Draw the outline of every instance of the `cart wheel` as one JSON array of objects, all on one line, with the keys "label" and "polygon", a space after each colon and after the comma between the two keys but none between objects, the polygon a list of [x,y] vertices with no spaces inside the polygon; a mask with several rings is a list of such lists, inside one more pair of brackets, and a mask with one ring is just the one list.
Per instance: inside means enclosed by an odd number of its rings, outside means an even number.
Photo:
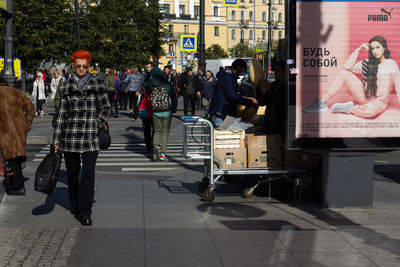
[{"label": "cart wheel", "polygon": [[243,197],[246,198],[252,198],[254,194],[254,190],[251,188],[245,188],[243,191]]},{"label": "cart wheel", "polygon": [[214,200],[215,194],[213,190],[213,188],[208,188],[202,192],[202,196],[204,201],[208,202],[212,202]]},{"label": "cart wheel", "polygon": [[289,188],[288,188],[286,192],[286,194],[289,200],[292,201],[296,202],[300,201],[302,190],[301,186],[293,186]]},{"label": "cart wheel", "polygon": [[208,188],[209,183],[209,179],[208,177],[204,177],[200,183],[198,188],[201,193]]}]

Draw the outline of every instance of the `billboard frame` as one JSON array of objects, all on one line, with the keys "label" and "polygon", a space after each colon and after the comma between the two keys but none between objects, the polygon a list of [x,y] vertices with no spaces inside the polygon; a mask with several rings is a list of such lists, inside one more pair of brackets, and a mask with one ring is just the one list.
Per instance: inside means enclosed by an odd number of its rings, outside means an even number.
[{"label": "billboard frame", "polygon": [[[325,151],[387,151],[400,149],[400,137],[393,137],[371,138],[366,137],[336,138],[315,137],[305,138],[296,138],[295,132],[296,128],[296,73],[290,74],[290,70],[296,70],[296,44],[297,34],[296,23],[297,19],[296,8],[296,0],[288,0],[286,3],[285,29],[288,44],[287,71],[288,78],[287,95],[287,113],[286,136],[286,140],[287,148],[292,150]],[[369,2],[368,0],[362,1]]]}]

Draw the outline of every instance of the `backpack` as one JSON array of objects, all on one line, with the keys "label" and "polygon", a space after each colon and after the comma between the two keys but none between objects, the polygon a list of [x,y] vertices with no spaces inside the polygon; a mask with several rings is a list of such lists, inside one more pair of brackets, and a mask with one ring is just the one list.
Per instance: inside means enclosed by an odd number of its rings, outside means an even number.
[{"label": "backpack", "polygon": [[165,111],[168,109],[169,105],[169,96],[167,91],[165,87],[163,86],[159,86],[154,88],[150,96],[151,103],[151,107],[153,111]]},{"label": "backpack", "polygon": [[139,108],[139,112],[138,114],[139,118],[146,120],[152,118],[151,105],[150,94],[149,96],[146,92],[142,94],[142,98],[139,105],[138,110]]}]

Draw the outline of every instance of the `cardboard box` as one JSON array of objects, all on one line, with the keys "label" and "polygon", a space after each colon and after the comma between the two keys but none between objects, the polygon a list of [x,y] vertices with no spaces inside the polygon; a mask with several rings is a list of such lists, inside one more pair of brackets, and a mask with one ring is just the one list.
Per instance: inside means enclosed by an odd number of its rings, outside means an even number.
[{"label": "cardboard box", "polygon": [[246,134],[246,139],[248,158],[248,167],[251,168],[276,167],[282,165],[282,159],[281,136],[272,134],[268,135],[262,135]]},{"label": "cardboard box", "polygon": [[[215,149],[214,152],[214,156],[219,159],[222,165],[222,169],[238,169],[247,168],[247,152],[246,148],[234,148],[232,149]],[[215,165],[213,166],[217,169],[219,169],[219,167]]]},{"label": "cardboard box", "polygon": [[283,162],[284,166],[293,167],[310,167],[314,166],[318,164],[318,156],[316,155],[305,153],[300,151],[283,149]]},{"label": "cardboard box", "polygon": [[244,130],[239,132],[233,132],[225,130],[214,130],[214,149],[227,148],[225,149],[232,148],[245,148],[245,132]]}]

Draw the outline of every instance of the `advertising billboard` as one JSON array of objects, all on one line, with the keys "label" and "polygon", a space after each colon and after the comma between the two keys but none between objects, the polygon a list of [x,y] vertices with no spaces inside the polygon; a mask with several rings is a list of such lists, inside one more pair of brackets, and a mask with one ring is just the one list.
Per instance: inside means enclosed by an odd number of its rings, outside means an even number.
[{"label": "advertising billboard", "polygon": [[0,0],[0,9],[2,9],[6,11],[7,11],[7,0]]},{"label": "advertising billboard", "polygon": [[345,138],[353,139],[364,138],[400,138],[400,35],[397,31],[400,27],[400,1],[367,1],[297,0],[296,5],[296,35],[295,52],[296,62],[295,115],[294,138],[340,139]]}]

